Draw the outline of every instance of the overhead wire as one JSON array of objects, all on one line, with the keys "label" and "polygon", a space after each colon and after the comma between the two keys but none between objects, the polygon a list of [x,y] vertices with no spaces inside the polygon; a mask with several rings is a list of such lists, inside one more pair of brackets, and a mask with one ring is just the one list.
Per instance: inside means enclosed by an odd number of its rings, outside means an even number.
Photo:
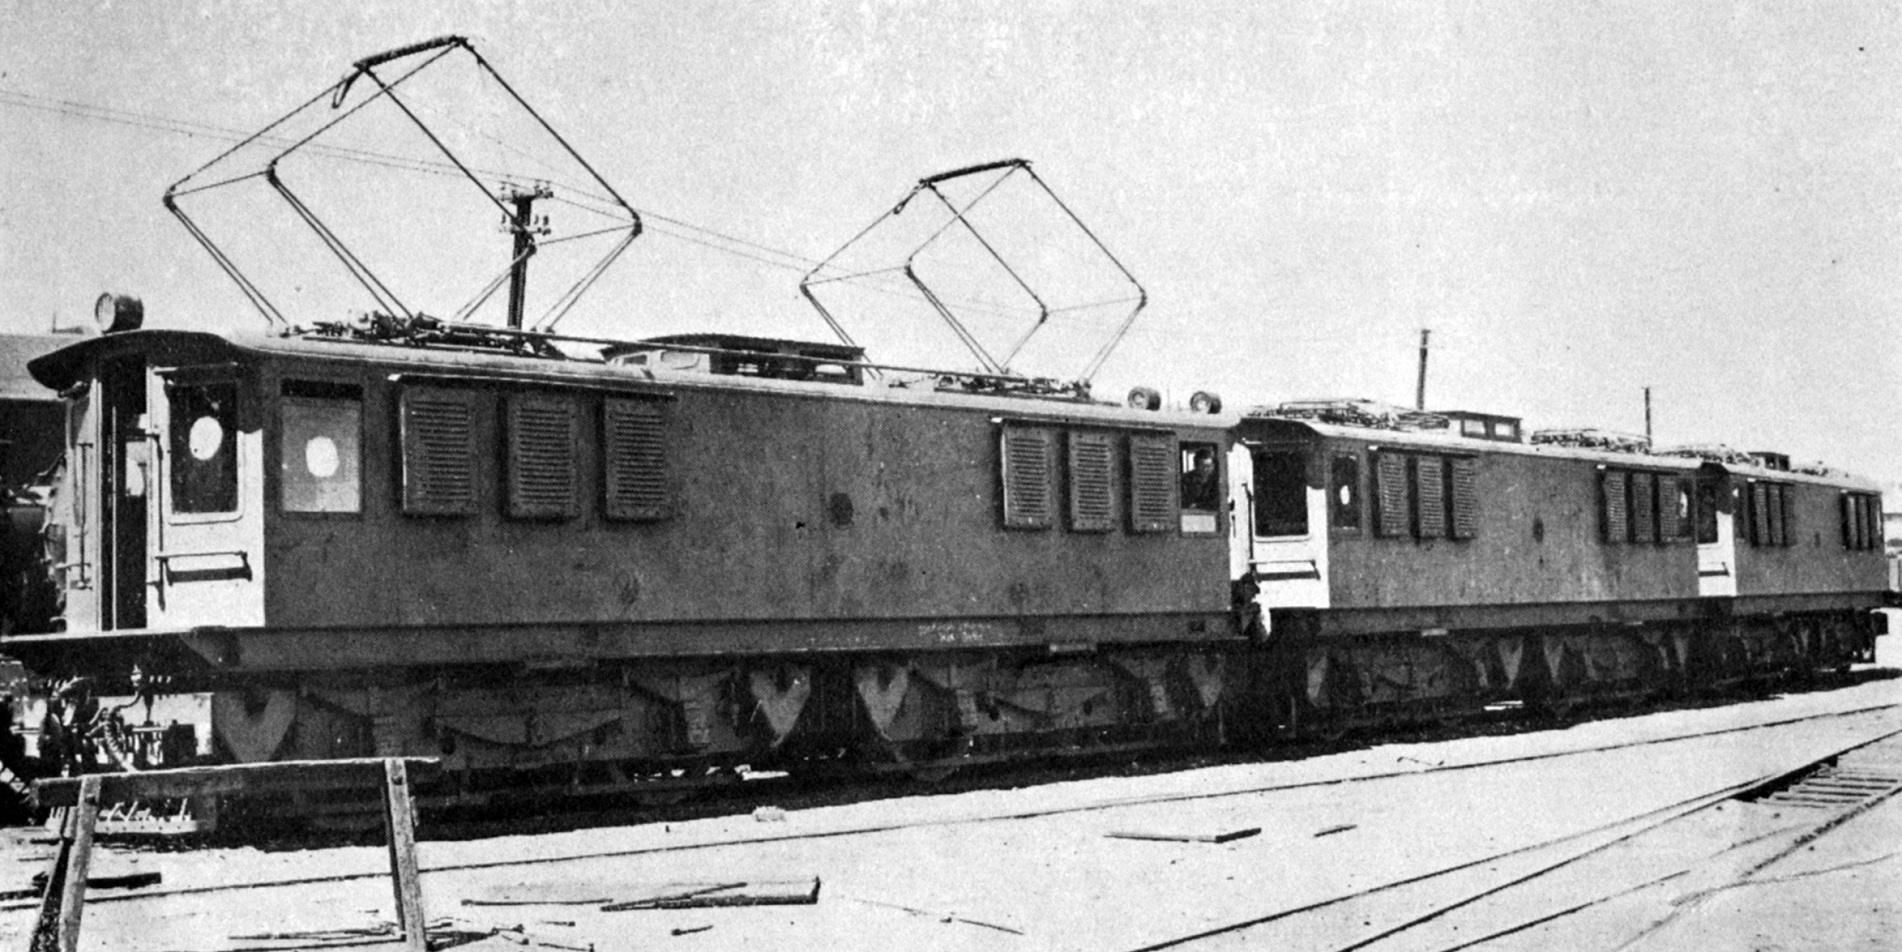
[{"label": "overhead wire", "polygon": [[[26,93],[0,86],[0,104],[8,104],[86,119],[233,142],[254,138],[253,134],[211,124]],[[780,269],[803,271],[822,264],[820,259],[745,239],[637,205],[637,213],[717,240],[710,241],[675,232],[657,229],[673,238]],[[447,161],[413,158],[313,141],[304,147],[309,152],[340,160],[361,162],[395,169],[458,177],[464,173]],[[606,215],[608,210],[563,194],[553,200],[581,210]],[[565,186],[567,192],[603,202],[607,200],[584,189]],[[231,184],[258,175],[250,173],[200,187],[207,188]],[[285,144],[297,141],[286,137],[255,137],[257,141]],[[715,241],[774,256],[770,258],[724,246]],[[511,173],[479,168],[484,174],[507,178]],[[506,147],[506,143],[475,130],[470,130]],[[871,288],[882,293],[893,293],[886,289]],[[189,194],[201,189],[191,189],[179,194]]]},{"label": "overhead wire", "polygon": [[[147,130],[237,143],[253,137],[251,133],[215,124],[37,94],[0,84],[0,105]],[[650,230],[669,238],[780,270],[803,272],[815,269],[840,269],[831,261],[770,246],[641,206],[633,206],[642,217],[670,227],[650,226]],[[304,147],[311,155],[411,172],[453,177],[462,173],[445,161],[416,158],[331,143],[311,142]],[[1250,338],[1251,342],[1274,346],[1372,343],[1367,334],[1275,338]],[[874,271],[834,278],[869,292],[914,300],[918,299],[912,291],[877,284]],[[606,202],[605,198],[565,183],[564,192],[553,200],[585,212],[610,217],[609,210],[573,196]],[[1062,314],[1066,322],[1108,323],[1084,315],[1089,310],[1127,302],[1124,298],[1053,307],[1051,315]],[[1033,316],[1035,308],[1014,309],[967,300],[958,301],[962,309],[1002,320]],[[1140,326],[1130,328],[1131,335],[1154,340],[1214,341],[1211,336]],[[605,228],[548,242],[573,240],[614,232],[618,228]],[[478,167],[478,171],[507,181],[514,173]],[[521,151],[479,130],[470,130],[514,151]],[[274,144],[286,144],[294,140],[275,138],[257,139]],[[1398,336],[1413,337],[1410,333],[1378,336],[1379,340]]]}]

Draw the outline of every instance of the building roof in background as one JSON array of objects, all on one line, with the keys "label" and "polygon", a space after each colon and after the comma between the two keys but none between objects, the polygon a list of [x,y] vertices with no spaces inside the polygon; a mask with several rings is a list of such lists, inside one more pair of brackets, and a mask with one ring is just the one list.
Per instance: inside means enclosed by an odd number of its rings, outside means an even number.
[{"label": "building roof in background", "polygon": [[27,363],[31,360],[83,339],[74,335],[33,334],[0,334],[0,401],[29,401],[52,402],[57,401],[57,395],[34,380],[27,370]]}]

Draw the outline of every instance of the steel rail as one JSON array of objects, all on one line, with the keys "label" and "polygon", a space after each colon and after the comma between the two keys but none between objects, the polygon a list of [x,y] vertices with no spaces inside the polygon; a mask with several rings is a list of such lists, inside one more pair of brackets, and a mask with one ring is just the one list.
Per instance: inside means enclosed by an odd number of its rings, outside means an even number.
[{"label": "steel rail", "polygon": [[[1358,952],[1494,895],[1538,879],[1733,800],[1737,795],[1829,762],[1848,752],[1902,736],[1902,727],[1873,738],[1864,739],[1814,758],[1802,765],[1697,794],[1668,805],[1564,835],[1296,907],[1133,948],[1129,952],[1154,952],[1234,933],[1472,869],[1516,856],[1524,856],[1642,822],[1639,826],[1600,843],[1446,903],[1344,945],[1331,947],[1329,952]],[[1453,952],[1570,915],[1622,895],[1682,876],[1723,854],[1806,827],[1826,832],[1845,820],[1838,815],[1817,824],[1793,823],[1726,845],[1689,866],[1503,930],[1436,951]],[[1814,836],[1798,836],[1798,843],[1811,842]],[[1640,939],[1661,926],[1662,922],[1640,934]],[[1787,849],[1770,861],[1789,854]]]}]

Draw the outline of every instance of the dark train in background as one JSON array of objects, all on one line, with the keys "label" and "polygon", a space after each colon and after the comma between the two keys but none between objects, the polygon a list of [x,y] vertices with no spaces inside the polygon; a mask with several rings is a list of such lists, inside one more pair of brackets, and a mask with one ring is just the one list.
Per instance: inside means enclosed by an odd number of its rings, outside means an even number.
[{"label": "dark train in background", "polygon": [[65,410],[57,394],[44,388],[27,373],[27,362],[74,341],[70,335],[0,335],[0,492],[7,515],[0,527],[0,635],[20,630],[43,630],[57,611],[51,577],[43,560],[46,507],[63,453]]},{"label": "dark train in background", "polygon": [[1371,416],[1352,404],[1296,404],[1239,414],[1160,411],[1067,398],[869,384],[854,347],[701,334],[625,344],[592,361],[523,353],[520,337],[463,327],[452,347],[417,333],[269,337],[142,329],[88,338],[31,362],[32,376],[63,401],[66,463],[54,497],[51,565],[64,609],[53,632],[8,635],[4,651],[56,685],[43,726],[25,722],[9,766],[18,773],[397,754],[443,757],[443,797],[477,798],[528,783],[572,791],[664,792],[731,777],[733,769],[844,764],[927,775],[977,760],[1457,713],[1506,699],[1560,706],[1606,694],[1647,693],[1871,660],[1886,586],[1879,494],[1861,479],[1792,470],[1774,456],[1678,456],[1522,439],[1517,420],[1473,414]]}]

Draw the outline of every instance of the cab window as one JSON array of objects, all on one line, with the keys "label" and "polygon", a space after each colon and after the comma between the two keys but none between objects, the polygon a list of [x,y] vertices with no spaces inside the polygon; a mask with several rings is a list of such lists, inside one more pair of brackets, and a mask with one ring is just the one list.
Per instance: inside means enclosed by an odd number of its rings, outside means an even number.
[{"label": "cab window", "polygon": [[171,512],[182,514],[230,513],[237,511],[237,385],[231,380],[200,382],[174,382],[167,385],[170,416],[169,451]]},{"label": "cab window", "polygon": [[285,380],[280,403],[280,504],[284,512],[311,513],[356,513],[361,511],[361,447],[362,405],[360,388],[352,385]]},{"label": "cab window", "polygon": [[1257,536],[1303,536],[1309,533],[1306,491],[1306,457],[1302,451],[1258,449],[1252,452],[1254,475],[1254,528]]},{"label": "cab window", "polygon": [[1185,509],[1215,512],[1220,507],[1221,494],[1215,444],[1185,442],[1180,445],[1179,475],[1180,485],[1180,505]]},{"label": "cab window", "polygon": [[1331,523],[1335,528],[1348,529],[1358,529],[1361,524],[1361,494],[1358,456],[1348,455],[1339,455],[1332,458],[1330,507]]}]

